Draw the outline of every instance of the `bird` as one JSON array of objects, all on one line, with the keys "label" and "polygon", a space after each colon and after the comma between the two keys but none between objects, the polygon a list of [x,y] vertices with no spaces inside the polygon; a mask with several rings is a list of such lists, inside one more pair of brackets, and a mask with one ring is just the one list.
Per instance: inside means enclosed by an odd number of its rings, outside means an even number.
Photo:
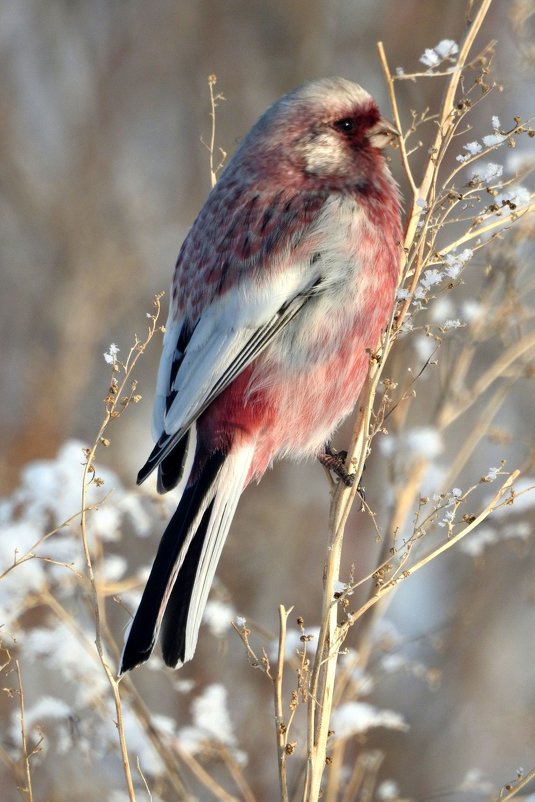
[{"label": "bird", "polygon": [[402,247],[401,194],[388,166],[384,148],[400,134],[383,116],[372,96],[358,84],[339,76],[308,81],[275,101],[246,134],[222,172],[181,246],[174,272],[160,364],[157,376],[152,428],[155,445],[137,479],[139,485],[156,469],[158,492],[164,493],[180,484],[182,497],[164,532],[138,608],[128,630],[120,664],[120,675],[148,660],[159,637],[165,664],[177,669],[193,657],[211,584],[241,493],[279,458],[301,459],[321,455],[338,425],[353,409],[367,374],[370,356],[388,322],[394,304]]}]

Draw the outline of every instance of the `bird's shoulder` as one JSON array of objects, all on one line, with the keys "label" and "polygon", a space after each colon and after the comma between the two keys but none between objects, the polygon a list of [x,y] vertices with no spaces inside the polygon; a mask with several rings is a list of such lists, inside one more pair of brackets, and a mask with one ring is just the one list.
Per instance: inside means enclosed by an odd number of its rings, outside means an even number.
[{"label": "bird's shoulder", "polygon": [[241,278],[257,271],[266,271],[278,264],[303,242],[324,207],[329,196],[329,190],[303,187],[290,179],[286,184],[263,181],[243,183],[238,177],[221,180],[212,191],[184,241],[176,265],[173,285],[174,303],[192,314],[198,303],[202,305],[239,282]]}]

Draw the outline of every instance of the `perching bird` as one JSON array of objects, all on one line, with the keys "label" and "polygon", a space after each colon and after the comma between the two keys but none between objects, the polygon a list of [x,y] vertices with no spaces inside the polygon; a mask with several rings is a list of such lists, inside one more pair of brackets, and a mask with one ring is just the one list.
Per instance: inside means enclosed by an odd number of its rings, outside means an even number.
[{"label": "perching bird", "polygon": [[374,99],[358,85],[342,78],[328,78],[306,83],[275,102],[254,125],[226,166],[182,245],[173,277],[171,301],[157,383],[152,432],[157,443],[137,478],[140,484],[157,467],[159,492],[169,491],[184,477],[185,486],[179,505],[164,533],[142,598],[127,637],[120,668],[122,673],[149,659],[159,632],[165,664],[176,667],[193,658],[201,620],[220,555],[242,490],[253,480],[258,481],[276,458],[320,455],[336,427],[354,406],[368,370],[369,350],[376,346],[393,307],[402,240],[399,193],[381,151],[398,133],[381,116]]}]

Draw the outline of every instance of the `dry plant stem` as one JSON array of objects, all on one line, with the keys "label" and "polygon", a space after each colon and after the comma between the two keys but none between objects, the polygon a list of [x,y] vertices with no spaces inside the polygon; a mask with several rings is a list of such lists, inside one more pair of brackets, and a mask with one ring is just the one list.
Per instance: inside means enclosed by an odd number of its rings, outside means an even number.
[{"label": "dry plant stem", "polygon": [[503,353],[482,375],[474,384],[471,389],[467,400],[465,404],[453,403],[444,409],[438,420],[437,427],[440,431],[450,425],[476,401],[490,386],[494,381],[505,373],[515,361],[524,355],[531,349],[535,347],[535,331],[509,346]]},{"label": "dry plant stem", "polygon": [[257,802],[254,794],[245,777],[243,772],[235,759],[226,748],[223,748],[221,754],[228,771],[235,783],[241,795],[242,802]]},{"label": "dry plant stem", "polygon": [[[500,793],[496,802],[507,802],[517,796],[518,792],[525,788],[527,785],[535,779],[535,768],[515,783],[514,782],[514,787],[506,786]],[[506,792],[504,796],[504,791]]]},{"label": "dry plant stem", "polygon": [[136,759],[136,766],[138,773],[145,788],[149,801],[152,802],[152,795],[148,784],[144,774],[141,768],[140,759],[139,761],[139,755]]},{"label": "dry plant stem", "polygon": [[[19,781],[19,777],[21,773],[20,767],[16,760],[12,759],[4,748],[0,744],[0,760],[3,765],[7,768],[12,776],[15,777],[17,784]],[[27,799],[26,794],[24,797],[25,801]]]},{"label": "dry plant stem", "polygon": [[20,724],[21,726],[21,743],[25,777],[26,783],[26,788],[22,789],[27,795],[28,802],[33,802],[33,793],[30,766],[30,758],[32,753],[28,752],[26,736],[25,717],[24,694],[19,661],[15,660],[19,689]]},{"label": "dry plant stem", "polygon": [[[178,744],[175,744],[174,747],[178,755],[185,764],[188,765],[194,775],[214,797],[222,802],[240,802],[238,798],[229,793],[220,785],[214,780],[198,761],[194,760],[190,760],[190,756],[182,750]],[[197,802],[190,794],[186,797],[193,802]]]},{"label": "dry plant stem", "polygon": [[[89,546],[87,526],[87,492],[94,475],[94,465],[97,448],[103,441],[104,433],[112,419],[121,414],[116,405],[124,404],[125,391],[135,365],[149,343],[157,329],[157,323],[160,312],[160,295],[155,298],[156,313],[152,316],[147,335],[143,342],[137,341],[131,350],[124,366],[124,376],[122,382],[111,391],[106,401],[106,413],[96,438],[92,446],[87,452],[82,484],[82,509],[80,522],[82,543],[91,591],[95,628],[95,643],[99,659],[110,686],[114,701],[119,744],[126,785],[130,802],[136,801],[132,775],[125,736],[122,706],[119,689],[119,682],[107,661],[102,640],[103,614],[93,564],[93,560]],[[129,389],[127,399],[133,398],[133,389]]]},{"label": "dry plant stem", "polygon": [[293,608],[286,610],[283,605],[279,605],[279,633],[278,656],[275,676],[273,678],[273,683],[275,714],[276,737],[277,741],[280,793],[282,802],[289,802],[288,792],[286,768],[286,754],[285,749],[287,741],[287,725],[284,721],[282,694],[282,686],[284,669],[285,647],[286,639],[287,619]]},{"label": "dry plant stem", "polygon": [[365,776],[368,757],[366,754],[359,754],[348,782],[347,781],[342,799],[342,802],[351,802],[357,798],[358,789],[360,788]]},{"label": "dry plant stem", "polygon": [[372,362],[367,383],[363,393],[362,403],[355,427],[350,462],[356,474],[353,486],[349,488],[339,482],[334,490],[330,509],[329,534],[324,572],[324,588],[321,627],[312,672],[307,712],[308,723],[307,744],[307,767],[304,798],[306,802],[314,802],[318,799],[325,762],[337,660],[342,641],[337,632],[338,627],[337,620],[338,605],[334,598],[335,583],[338,579],[344,530],[358,487],[368,449],[369,432],[374,396],[380,374],[379,359],[375,358]]},{"label": "dry plant stem", "polygon": [[[456,68],[452,73],[445,92],[434,142],[431,147],[430,152],[440,153],[441,145],[454,124],[452,110],[461,75],[468,58],[469,53],[491,4],[492,0],[483,0],[468,30],[460,48]],[[405,253],[408,253],[414,241],[421,210],[416,203],[418,199],[427,200],[436,179],[437,165],[435,159],[430,159],[425,170],[423,178],[419,186],[415,188],[410,169],[406,164],[407,176],[413,190],[413,201],[408,218],[405,240]],[[382,43],[378,43],[379,54],[387,83],[390,97],[394,97],[393,110],[396,124],[400,124],[390,70]],[[416,285],[422,268],[421,259],[417,259],[411,286],[411,293]],[[409,297],[403,305],[398,322],[398,328],[403,321],[407,313],[410,303]],[[425,236],[421,236],[422,248],[425,241]],[[402,275],[406,265],[402,264],[401,269]]]},{"label": "dry plant stem", "polygon": [[508,383],[504,382],[496,391],[478,418],[477,424],[468,435],[461,447],[444,481],[443,487],[451,487],[455,479],[459,475],[480,442],[487,432],[496,415],[511,391],[511,387]]},{"label": "dry plant stem", "polygon": [[345,742],[341,740],[334,743],[331,750],[329,770],[326,779],[326,784],[323,790],[322,802],[337,802],[343,768],[343,764],[345,753]]},{"label": "dry plant stem", "polygon": [[[338,629],[337,618],[338,606],[334,599],[334,583],[338,579],[344,528],[354,499],[368,449],[370,434],[370,424],[375,393],[384,362],[392,346],[391,325],[383,346],[380,362],[373,358],[368,379],[361,398],[361,406],[349,452],[348,463],[354,468],[356,475],[354,488],[346,488],[339,484],[333,491],[330,514],[328,543],[324,573],[324,590],[321,626],[311,679],[308,707],[307,766],[304,795],[305,802],[316,802],[319,796],[326,755],[329,722],[332,706],[337,658],[348,624]],[[453,106],[460,79],[470,51],[492,1],[483,0],[461,45],[456,67],[447,84],[431,152],[440,154],[454,127]],[[409,255],[414,244],[421,211],[416,201],[425,200],[430,210],[434,198],[438,167],[436,159],[430,159],[419,187],[414,182],[403,140],[401,144],[402,159],[413,196],[406,229],[404,252]],[[421,272],[430,212],[425,217],[413,266],[412,289],[416,286]],[[392,102],[395,123],[399,126],[400,122],[391,76],[383,46],[379,43],[379,52]],[[408,312],[410,296],[403,305],[396,324],[397,329],[402,324]],[[366,605],[371,606],[392,587],[388,585]],[[407,267],[406,258],[400,266],[400,278],[404,277]],[[409,505],[404,503],[400,522],[408,513]],[[429,560],[425,559],[416,565],[416,571]]]},{"label": "dry plant stem", "polygon": [[400,575],[387,582],[363,605],[350,617],[344,627],[344,631],[354,624],[369,608],[373,606],[402,582],[416,573],[441,554],[449,550],[470,532],[478,526],[498,507],[505,494],[511,487],[520,474],[520,470],[515,470],[508,476],[491,501],[478,516],[459,532],[420,560]]},{"label": "dry plant stem", "polygon": [[[162,740],[152,723],[150,712],[129,676],[124,676],[121,680],[121,687],[129,693],[128,702],[143,730],[147,735],[149,741],[166,766],[168,780],[177,795],[177,799],[187,802],[196,802],[188,791],[185,784],[182,780],[177,765],[175,752]],[[195,768],[193,764],[198,762],[187,754],[178,754],[195,774]],[[214,792],[215,798],[220,798],[219,792]],[[218,785],[212,781],[212,787]],[[209,786],[209,791],[213,789]]]},{"label": "dry plant stem", "polygon": [[214,87],[217,82],[217,77],[213,74],[208,77],[211,111],[210,109],[211,126],[210,143],[206,146],[209,152],[210,173],[212,189],[217,181],[217,175],[223,165],[227,154],[222,148],[219,148],[221,159],[218,165],[214,167],[214,158],[216,127],[216,110],[218,100],[225,100],[222,93],[214,94]]}]

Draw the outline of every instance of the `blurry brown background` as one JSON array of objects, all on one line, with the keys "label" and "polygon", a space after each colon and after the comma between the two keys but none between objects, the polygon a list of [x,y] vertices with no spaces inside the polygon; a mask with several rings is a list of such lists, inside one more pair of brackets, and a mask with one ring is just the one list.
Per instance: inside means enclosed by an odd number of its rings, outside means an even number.
[{"label": "blurry brown background", "polygon": [[[215,73],[226,100],[217,111],[217,144],[228,152],[273,99],[306,79],[334,73],[358,81],[375,95],[388,117],[390,113],[375,43],[383,39],[391,66],[414,70],[424,49],[446,38],[461,40],[466,10],[465,0],[224,0],[157,0],[147,3],[124,0],[2,0],[0,7],[0,232],[2,381],[0,478],[3,494],[15,486],[21,466],[35,457],[53,456],[66,437],[92,441],[101,418],[109,371],[101,354],[115,341],[125,355],[135,332],[143,333],[154,293],[167,289],[178,248],[210,188],[208,155],[199,138],[210,134],[208,74]],[[433,691],[408,676],[402,686],[386,677],[375,701],[403,712],[411,723],[411,733],[377,737],[377,744],[388,751],[386,776],[395,776],[405,793],[427,800],[450,792],[471,767],[478,766],[498,783],[510,779],[519,765],[531,766],[535,737],[533,659],[533,585],[524,573],[520,586],[514,580],[520,561],[533,578],[533,556],[521,550],[489,568],[484,581],[465,557],[459,563],[449,557],[429,569],[427,577],[396,598],[396,624],[418,643],[421,634],[441,634],[475,582],[482,585],[468,617],[456,620],[437,654],[426,642],[417,658],[440,664],[443,686]],[[219,571],[240,613],[274,629],[277,603],[295,604],[310,625],[316,624],[329,493],[318,465],[279,466],[244,497]],[[505,121],[532,108],[533,75],[514,31],[514,16],[523,3],[495,2],[480,41],[499,39],[496,72],[505,89],[484,119],[496,112]],[[246,720],[261,716],[270,722],[269,695],[259,676],[247,668],[239,643],[213,661],[214,643],[201,640],[200,662],[184,671],[205,681],[228,680],[239,734],[247,741]],[[110,431],[113,447],[101,457],[130,485],[150,446],[150,406],[160,347],[156,338],[137,371],[144,400]],[[348,560],[371,568],[376,546],[368,518],[353,514]],[[406,109],[434,104],[442,86],[439,80],[402,85],[399,98]],[[259,791],[270,789],[276,765],[258,755],[250,760]],[[372,457],[365,477],[372,504],[380,507],[384,476]],[[527,440],[533,433],[532,402],[528,400],[509,413],[525,423]],[[259,697],[238,696],[237,670]],[[139,679],[150,702],[152,675]],[[147,562],[157,540],[143,544]],[[489,608],[502,599],[489,624]],[[392,168],[401,181],[396,155]]]}]

